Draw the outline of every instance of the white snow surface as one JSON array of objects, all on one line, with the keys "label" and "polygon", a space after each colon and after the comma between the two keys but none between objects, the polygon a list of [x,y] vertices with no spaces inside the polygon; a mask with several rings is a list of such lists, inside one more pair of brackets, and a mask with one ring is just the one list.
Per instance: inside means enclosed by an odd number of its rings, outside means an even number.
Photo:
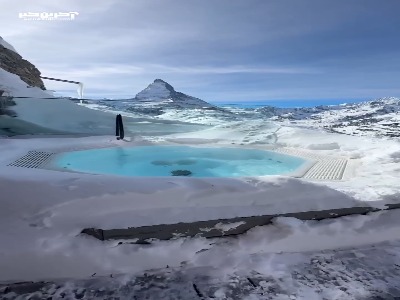
[{"label": "white snow surface", "polygon": [[[400,186],[398,182],[400,155],[398,139],[353,136],[326,132],[319,128],[312,129],[255,119],[244,122],[220,120],[214,115],[214,126],[200,131],[158,136],[136,137],[132,142],[118,141],[112,136],[60,138],[0,138],[0,281],[33,280],[72,277],[87,277],[92,273],[102,274],[136,272],[184,264],[196,267],[215,267],[223,274],[256,270],[262,274],[281,271],[283,267],[269,264],[268,255],[283,252],[296,252],[353,247],[400,239],[400,212],[394,211],[322,221],[301,221],[290,218],[277,218],[273,225],[258,227],[235,239],[209,240],[198,238],[157,241],[146,247],[131,244],[117,245],[118,241],[102,242],[79,234],[83,228],[96,227],[105,229],[234,217],[358,206],[384,207],[385,203],[400,202]],[[287,148],[298,149],[324,155],[347,158],[350,164],[343,180],[334,182],[310,181],[281,176],[272,176],[230,179],[220,178],[133,178],[11,167],[7,165],[32,150],[55,151],[107,146],[120,147],[132,147],[146,142],[161,144],[181,144],[220,147],[255,147],[259,149]],[[68,118],[80,120],[87,116],[100,119],[111,114],[82,107],[66,100],[40,99],[17,99],[16,111],[26,121],[61,129],[69,124]],[[19,94],[27,93],[19,79],[2,72],[12,93]],[[156,118],[145,121],[165,128],[176,123],[162,123]],[[193,110],[188,118],[200,118]],[[53,119],[46,115],[51,112]]]},{"label": "white snow surface", "polygon": [[[397,178],[399,153],[397,141],[384,140],[346,136],[302,129],[282,127],[276,134],[278,143],[286,146],[307,148],[311,145],[337,143],[339,149],[315,150],[326,154],[333,153],[351,157],[360,160],[354,176],[347,180],[338,182],[311,182],[277,176],[270,177],[234,179],[158,178],[148,179],[60,172],[37,169],[14,168],[5,166],[31,149],[45,150],[96,146],[106,144],[121,147],[136,144],[117,141],[112,137],[48,139],[3,139],[0,144],[0,190],[4,192],[1,198],[0,236],[2,240],[0,264],[0,280],[25,280],[61,277],[84,277],[94,273],[100,274],[142,271],[151,268],[178,266],[183,262],[199,266],[218,266],[229,271],[252,267],[250,257],[261,255],[266,252],[317,250],[360,245],[391,240],[399,238],[399,213],[393,212],[356,217],[318,223],[283,219],[274,225],[255,229],[226,245],[218,242],[211,245],[209,241],[201,238],[163,242],[157,242],[148,248],[132,245],[116,246],[116,242],[100,242],[88,237],[79,236],[79,232],[85,227],[120,228],[135,226],[253,215],[370,205],[382,207],[384,203],[398,201],[400,193]],[[221,146],[232,141],[239,144],[250,128],[242,127],[238,130],[237,125],[218,127],[201,132],[169,136],[167,140],[195,144],[208,141],[208,145]],[[252,138],[258,139],[265,135],[261,122],[259,135]],[[202,254],[197,252],[204,248],[212,250]],[[229,249],[229,256],[223,259]]]},{"label": "white snow surface", "polygon": [[324,128],[335,132],[354,135],[367,136],[376,136],[383,137],[387,136],[400,137],[400,129],[399,125],[400,115],[400,98],[388,97],[369,101],[332,106],[319,106],[312,108],[279,109],[266,107],[257,110],[262,113],[271,117],[272,120],[278,121],[284,124],[295,124],[299,126],[314,128]]},{"label": "white snow surface", "polygon": [[1,45],[6,48],[15,52],[18,53],[12,45],[7,42],[0,36],[0,45]]},{"label": "white snow surface", "polygon": [[19,76],[6,71],[0,67],[0,89],[6,92],[7,96],[20,97],[42,98],[46,98],[53,97],[49,93],[37,87],[31,87],[21,80]]}]

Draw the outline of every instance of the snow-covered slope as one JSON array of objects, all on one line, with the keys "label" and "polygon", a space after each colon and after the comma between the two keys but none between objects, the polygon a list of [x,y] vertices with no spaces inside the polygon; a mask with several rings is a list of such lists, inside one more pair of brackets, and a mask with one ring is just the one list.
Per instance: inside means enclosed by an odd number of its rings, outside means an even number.
[{"label": "snow-covered slope", "polygon": [[69,100],[54,98],[44,91],[36,87],[29,87],[16,75],[10,73],[0,68],[0,90],[4,90],[8,96],[16,97],[12,100],[16,105],[9,107],[14,117],[4,116],[0,116],[0,135],[4,134],[1,129],[6,128],[8,133],[15,134],[42,133],[54,133],[55,131],[64,133],[107,134],[114,134],[115,118],[114,114],[92,110],[76,104]]},{"label": "snow-covered slope", "polygon": [[[166,242],[156,241],[150,245],[116,245],[120,241],[102,243],[79,234],[84,227],[119,228],[170,220],[178,222],[200,217],[217,218],[256,210],[258,214],[265,212],[317,210],[353,206],[363,200],[379,207],[386,202],[399,202],[398,169],[399,150],[397,141],[373,138],[346,136],[296,128],[265,128],[265,121],[237,123],[198,132],[175,135],[175,142],[190,143],[195,147],[207,139],[212,147],[243,143],[248,138],[265,140],[267,132],[274,132],[276,139],[275,144],[292,148],[315,149],[319,146],[336,143],[336,149],[313,151],[327,154],[358,158],[360,162],[353,177],[346,180],[334,182],[313,182],[284,177],[231,179],[161,178],[128,178],[10,167],[5,166],[32,149],[48,152],[52,149],[96,147],[112,142],[122,147],[138,145],[134,142],[128,143],[103,137],[59,139],[8,139],[0,142],[0,188],[7,197],[0,197],[0,238],[2,245],[0,259],[0,280],[40,280],[54,278],[88,277],[92,274],[105,275],[144,271],[167,266],[174,267],[186,264],[202,267],[212,266],[224,272],[238,272],[253,271],[252,267],[270,267],[270,259],[264,258],[249,265],[253,257],[268,252],[306,251],[357,246],[400,238],[400,220],[398,212],[345,218],[318,223],[283,219],[271,228],[263,226],[234,239],[208,240],[203,238],[181,239]],[[282,260],[273,274],[278,272],[288,261]],[[171,141],[171,135],[165,138]]]},{"label": "snow-covered slope", "polygon": [[157,84],[153,90],[153,84],[139,95],[139,100],[113,100],[89,101],[95,109],[127,112],[135,116],[181,121],[210,125],[217,125],[227,122],[276,122],[282,125],[292,125],[310,128],[320,128],[326,131],[352,135],[400,138],[400,99],[392,97],[363,102],[338,105],[295,108],[282,108],[270,106],[255,109],[249,108],[207,108],[197,107],[193,109],[183,109],[188,108],[185,101],[177,102],[170,99],[168,92]]},{"label": "snow-covered slope", "polygon": [[8,72],[19,76],[21,80],[25,82],[27,86],[34,87],[38,87],[44,90],[46,89],[44,84],[41,78],[41,73],[37,67],[17,53],[11,45],[0,38],[0,68]]},{"label": "snow-covered slope", "polygon": [[15,52],[18,53],[13,46],[8,43],[0,36],[0,45],[1,45],[6,48]]},{"label": "snow-covered slope", "polygon": [[286,108],[264,107],[256,110],[261,114],[270,118],[275,121],[287,123],[292,123],[309,127],[319,127],[334,132],[355,135],[384,136],[389,137],[400,137],[400,99],[392,97],[357,103],[347,104],[332,106],[319,106],[311,108]]},{"label": "snow-covered slope", "polygon": [[137,94],[135,98],[133,99],[132,104],[137,105],[137,104],[149,106],[153,107],[168,108],[193,109],[197,108],[216,109],[216,107],[200,99],[176,91],[171,85],[161,79],[157,79],[146,88]]},{"label": "snow-covered slope", "polygon": [[[0,90],[2,95],[7,97],[9,105],[0,115],[0,135],[37,134],[73,133],[82,134],[95,134],[110,135],[115,133],[115,114],[92,110],[76,104],[69,100],[56,98],[51,95],[51,93],[36,87],[29,86],[21,77],[2,68],[0,62]],[[23,59],[17,54],[10,55],[10,51],[1,46],[7,57],[14,56],[19,56],[17,61],[11,61],[7,66],[11,65],[17,69],[21,68],[18,61]],[[10,50],[15,51],[13,47],[1,39],[1,44],[11,48]],[[27,61],[23,60],[27,64],[31,64]]]},{"label": "snow-covered slope", "polygon": [[0,90],[4,91],[7,96],[18,97],[46,98],[53,96],[50,93],[37,87],[30,87],[16,75],[6,71],[0,67]]}]

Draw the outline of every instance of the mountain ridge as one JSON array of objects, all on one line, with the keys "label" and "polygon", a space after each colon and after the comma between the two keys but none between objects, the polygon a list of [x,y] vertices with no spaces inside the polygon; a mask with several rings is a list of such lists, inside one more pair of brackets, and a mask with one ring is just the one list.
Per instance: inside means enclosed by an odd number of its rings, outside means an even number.
[{"label": "mountain ridge", "polygon": [[272,121],[283,122],[289,122],[305,126],[319,127],[331,132],[358,135],[371,135],[393,137],[400,138],[400,98],[392,97],[387,97],[368,101],[338,105],[322,105],[309,108],[287,108],[265,107],[255,110]]}]

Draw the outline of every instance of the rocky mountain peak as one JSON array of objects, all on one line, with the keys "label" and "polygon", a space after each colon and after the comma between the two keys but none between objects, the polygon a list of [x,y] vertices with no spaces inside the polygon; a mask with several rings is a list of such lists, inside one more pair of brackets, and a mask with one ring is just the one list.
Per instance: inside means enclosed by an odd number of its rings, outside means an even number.
[{"label": "rocky mountain peak", "polygon": [[175,90],[170,84],[165,81],[161,79],[155,79],[153,83],[148,86],[155,85],[164,86],[165,88],[166,89],[171,92],[175,92]]},{"label": "rocky mountain peak", "polygon": [[214,108],[214,106],[202,100],[185,94],[177,91],[171,85],[165,81],[161,79],[155,79],[153,83],[149,84],[146,88],[137,94],[134,99],[136,102],[145,103],[152,106],[157,106],[165,108]]},{"label": "rocky mountain peak", "polygon": [[161,79],[155,79],[153,83],[160,83],[164,84],[169,85],[167,82]]}]

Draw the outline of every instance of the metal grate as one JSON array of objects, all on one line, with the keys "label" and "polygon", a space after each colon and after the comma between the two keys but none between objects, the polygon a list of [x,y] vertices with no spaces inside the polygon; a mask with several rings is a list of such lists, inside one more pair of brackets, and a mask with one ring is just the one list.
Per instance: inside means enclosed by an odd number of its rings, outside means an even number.
[{"label": "metal grate", "polygon": [[8,166],[18,167],[29,168],[39,168],[49,161],[50,159],[55,153],[44,152],[40,151],[29,151],[27,154],[13,162],[7,165]]}]

